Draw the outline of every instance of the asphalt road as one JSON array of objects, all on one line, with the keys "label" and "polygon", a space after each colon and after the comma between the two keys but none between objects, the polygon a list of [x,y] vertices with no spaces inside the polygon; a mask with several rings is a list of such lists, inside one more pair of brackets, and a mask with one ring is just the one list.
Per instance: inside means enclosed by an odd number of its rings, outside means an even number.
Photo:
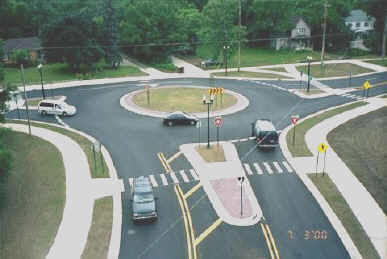
[{"label": "asphalt road", "polygon": [[[160,119],[138,115],[127,111],[118,105],[121,95],[142,87],[132,83],[123,83],[114,85],[92,86],[53,90],[52,95],[66,95],[68,103],[77,106],[78,112],[77,116],[63,118],[64,122],[99,139],[110,152],[120,178],[124,179],[126,191],[123,196],[123,219],[120,258],[187,258],[187,246],[183,219],[175,193],[172,185],[156,187],[159,220],[152,224],[134,225],[130,218],[131,212],[129,178],[144,175],[161,174],[164,170],[157,156],[157,152],[163,152],[167,158],[177,152],[180,144],[197,142],[198,132],[195,127],[163,127]],[[281,258],[350,258],[331,225],[317,203],[295,173],[271,174],[266,172],[262,175],[254,175],[249,178],[263,211],[267,223],[271,228]],[[291,114],[298,114],[302,117],[326,108],[352,101],[346,97],[334,96],[312,100],[305,100],[284,91],[249,81],[224,79],[215,81],[215,85],[241,93],[249,99],[250,105],[246,110],[232,115],[224,116],[224,122],[220,132],[220,140],[226,140],[249,137],[251,133],[250,123],[259,118],[270,118],[279,130],[290,124],[289,118]],[[198,258],[270,258],[262,232],[258,226],[246,227],[234,227],[223,223],[198,245]],[[203,191],[199,189],[188,200],[196,236],[200,234],[218,218]],[[264,152],[255,149],[252,141],[237,144],[239,153],[244,163],[257,164],[280,162],[284,160],[280,149],[270,152]],[[187,79],[160,80],[152,82],[161,85],[196,85],[209,86],[209,79]],[[178,158],[171,165],[175,171],[191,169],[189,163],[183,158]],[[305,239],[306,233],[312,231],[327,231],[327,239],[323,240]],[[32,119],[54,121],[54,116],[42,117],[32,110]],[[202,138],[206,137],[207,120],[202,120]],[[188,191],[195,183],[181,183],[184,192]],[[211,120],[211,140],[215,139],[216,132]],[[40,96],[40,91],[31,91],[29,96]],[[386,87],[377,87],[378,91],[386,92]],[[13,111],[8,117],[16,117],[17,113]],[[376,94],[376,90],[369,95]]]}]

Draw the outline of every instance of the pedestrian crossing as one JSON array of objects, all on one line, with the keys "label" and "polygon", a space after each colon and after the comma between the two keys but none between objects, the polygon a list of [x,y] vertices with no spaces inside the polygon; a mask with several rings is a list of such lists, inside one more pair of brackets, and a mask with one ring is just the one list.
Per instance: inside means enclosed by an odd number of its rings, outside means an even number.
[{"label": "pedestrian crossing", "polygon": [[363,99],[363,97],[355,95],[355,94],[346,93],[344,94],[340,94],[340,96],[345,97],[352,99],[361,100]]},{"label": "pedestrian crossing", "polygon": [[[193,168],[188,170],[181,170],[175,171],[168,173],[156,173],[147,175],[153,187],[159,187],[177,184],[184,183],[196,182],[200,180],[199,176]],[[260,162],[242,163],[243,167],[245,171],[248,176],[261,175],[265,175],[284,174],[288,173],[289,174],[294,172],[291,166],[285,161],[280,162],[278,161],[273,161],[269,162]],[[128,179],[130,187],[133,187],[134,178],[132,177]]]}]

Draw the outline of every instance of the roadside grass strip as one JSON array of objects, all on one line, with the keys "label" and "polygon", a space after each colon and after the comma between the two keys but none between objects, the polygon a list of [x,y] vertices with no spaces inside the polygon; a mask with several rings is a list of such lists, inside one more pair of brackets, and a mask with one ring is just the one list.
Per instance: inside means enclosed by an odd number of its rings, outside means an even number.
[{"label": "roadside grass strip", "polygon": [[92,223],[91,227],[89,231],[88,238],[85,249],[82,255],[82,259],[102,259],[107,258],[111,236],[112,227],[113,219],[113,200],[111,196],[99,199],[95,201],[93,211]]},{"label": "roadside grass strip", "polygon": [[288,77],[283,75],[272,73],[268,70],[268,73],[259,72],[243,71],[238,72],[236,71],[231,71],[226,74],[228,75],[225,75],[225,72],[217,72],[211,73],[211,75],[218,76],[236,77],[253,78],[266,78],[285,79],[292,79],[292,77]]},{"label": "roadside grass strip", "polygon": [[[92,178],[109,178],[108,168],[102,155],[102,152],[95,152],[95,157],[93,150],[93,144],[90,140],[83,136],[72,131],[59,127],[42,123],[36,122],[31,122],[31,126],[39,127],[48,129],[67,136],[74,140],[77,144],[78,143],[86,155],[88,160],[89,165]],[[5,122],[10,123],[23,124],[27,125],[27,121],[13,120],[8,120]]]},{"label": "roadside grass strip", "polygon": [[1,192],[2,196],[0,206],[0,258],[4,259],[25,258],[45,258],[49,250],[55,239],[59,226],[61,222],[66,199],[65,178],[65,169],[60,151],[52,144],[38,137],[8,130],[3,133],[3,144],[10,152],[13,158],[12,168],[10,171],[7,181],[1,184]]},{"label": "roadside grass strip", "polygon": [[376,251],[369,238],[349,206],[334,184],[331,180],[328,175],[322,176],[311,173],[307,174],[314,184],[318,189],[335,213],[342,223],[354,243],[358,249],[363,258],[372,259],[380,259]]},{"label": "roadside grass strip", "polygon": [[367,104],[366,102],[360,101],[354,103],[333,109],[305,120],[296,125],[295,140],[296,140],[294,146],[292,140],[293,136],[294,126],[289,130],[286,137],[287,142],[287,146],[289,150],[293,157],[313,156],[313,155],[308,148],[305,142],[305,135],[307,131],[317,124],[324,120],[344,112]]}]

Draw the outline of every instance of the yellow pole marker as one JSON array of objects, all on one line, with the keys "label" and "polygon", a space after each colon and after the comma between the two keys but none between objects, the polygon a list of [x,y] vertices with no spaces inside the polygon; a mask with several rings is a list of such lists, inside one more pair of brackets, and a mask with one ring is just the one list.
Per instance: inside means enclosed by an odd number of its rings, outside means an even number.
[{"label": "yellow pole marker", "polygon": [[195,192],[202,186],[201,183],[199,183],[196,185],[187,192],[184,194],[184,198],[186,199]]},{"label": "yellow pole marker", "polygon": [[174,188],[180,207],[183,215],[184,224],[186,235],[187,244],[188,252],[188,258],[191,259],[192,259],[192,254],[191,241],[189,232],[190,232],[188,228],[188,224],[186,214],[185,212],[183,203],[179,194],[179,192],[176,186],[174,186]]},{"label": "yellow pole marker", "polygon": [[269,250],[270,256],[273,259],[275,259],[274,254],[271,247],[271,244],[267,235],[265,228],[262,223],[260,223],[262,231],[264,235],[266,242],[267,245]]},{"label": "yellow pole marker", "polygon": [[265,227],[266,225],[267,232],[269,237],[271,241],[272,246],[277,259],[280,259],[278,251],[276,246],[275,241],[272,235],[271,231],[269,227],[270,226],[266,224]]},{"label": "yellow pole marker", "polygon": [[202,233],[199,236],[195,241],[194,243],[195,247],[198,245],[211,233],[222,223],[222,221],[219,217],[215,222]]},{"label": "yellow pole marker", "polygon": [[182,152],[180,151],[178,152],[168,159],[167,162],[170,163],[182,154]]}]

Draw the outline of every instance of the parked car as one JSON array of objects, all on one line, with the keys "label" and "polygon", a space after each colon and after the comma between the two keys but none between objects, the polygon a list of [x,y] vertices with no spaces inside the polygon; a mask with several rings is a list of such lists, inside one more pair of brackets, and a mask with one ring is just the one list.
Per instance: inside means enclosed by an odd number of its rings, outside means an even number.
[{"label": "parked car", "polygon": [[265,147],[274,148],[279,145],[278,144],[279,137],[278,132],[272,122],[268,119],[257,119],[254,125],[254,135],[256,138],[257,143],[258,147]]},{"label": "parked car", "polygon": [[152,221],[157,219],[157,214],[155,198],[154,196],[152,187],[149,178],[144,176],[140,176],[133,181],[132,196],[132,220],[135,222],[150,220]]},{"label": "parked car", "polygon": [[201,62],[201,67],[206,68],[210,66],[213,66],[222,65],[222,63],[216,60],[212,59],[208,59]]},{"label": "parked car", "polygon": [[38,111],[41,115],[45,115],[49,114],[66,116],[75,115],[77,111],[75,106],[70,105],[60,100],[54,100],[47,99],[40,101],[38,105]]},{"label": "parked car", "polygon": [[199,119],[196,117],[190,114],[184,112],[178,111],[177,111],[167,115],[163,120],[163,124],[168,126],[177,125],[196,125]]}]

